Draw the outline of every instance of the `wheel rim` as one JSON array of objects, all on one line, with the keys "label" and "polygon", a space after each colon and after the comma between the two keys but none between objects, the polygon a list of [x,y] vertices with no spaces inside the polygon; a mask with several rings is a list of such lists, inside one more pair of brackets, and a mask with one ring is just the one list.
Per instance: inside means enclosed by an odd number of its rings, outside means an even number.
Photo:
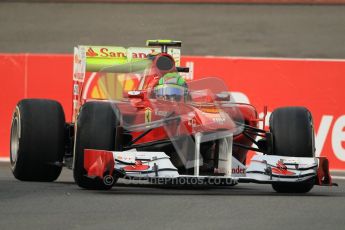
[{"label": "wheel rim", "polygon": [[20,130],[19,129],[20,127],[19,120],[18,116],[15,116],[12,122],[11,133],[10,147],[11,153],[11,162],[13,166],[14,166],[17,161],[19,146],[19,141],[20,133],[19,135]]}]

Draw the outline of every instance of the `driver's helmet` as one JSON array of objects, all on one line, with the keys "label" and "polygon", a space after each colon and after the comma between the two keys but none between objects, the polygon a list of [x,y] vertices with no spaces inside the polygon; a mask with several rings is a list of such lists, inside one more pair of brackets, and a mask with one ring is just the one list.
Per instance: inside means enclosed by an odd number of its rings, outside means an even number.
[{"label": "driver's helmet", "polygon": [[156,98],[159,99],[173,101],[181,101],[185,100],[186,97],[188,92],[187,85],[185,79],[179,74],[175,72],[171,73],[168,73],[159,79],[158,85],[154,88]]}]

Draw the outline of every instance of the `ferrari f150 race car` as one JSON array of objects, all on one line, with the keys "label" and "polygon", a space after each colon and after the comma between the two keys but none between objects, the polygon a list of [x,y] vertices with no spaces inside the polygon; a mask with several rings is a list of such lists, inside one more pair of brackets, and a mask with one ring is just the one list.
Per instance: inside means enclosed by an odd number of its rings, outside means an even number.
[{"label": "ferrari f150 race car", "polygon": [[[269,120],[269,130],[259,128],[259,120],[264,122],[265,118],[259,119],[256,109],[250,104],[236,103],[226,85],[221,79],[208,77],[191,81],[186,80],[189,69],[185,67],[180,67],[180,52],[181,42],[168,40],[149,40],[146,47],[121,47],[79,46],[75,48],[74,57],[73,90],[73,113],[71,122],[66,122],[62,106],[56,101],[44,99],[23,99],[17,105],[13,115],[11,133],[11,165],[14,176],[19,180],[30,181],[53,181],[58,178],[63,166],[72,169],[75,181],[80,187],[88,189],[110,189],[119,178],[131,180],[147,180],[153,183],[176,184],[213,184],[232,185],[242,182],[250,182],[271,184],[276,192],[295,192],[304,193],[310,191],[314,185],[332,185],[327,158],[314,156],[315,149],[313,119],[311,113],[305,107],[287,107],[275,109]],[[249,165],[245,166],[249,149],[256,152]]]}]

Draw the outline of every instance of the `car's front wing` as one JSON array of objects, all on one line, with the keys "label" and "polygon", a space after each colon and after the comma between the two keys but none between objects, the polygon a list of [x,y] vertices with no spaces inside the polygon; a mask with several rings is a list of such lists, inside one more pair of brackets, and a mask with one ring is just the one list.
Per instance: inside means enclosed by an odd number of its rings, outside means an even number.
[{"label": "car's front wing", "polygon": [[165,183],[188,184],[192,183],[203,184],[208,183],[213,184],[218,182],[225,185],[232,184],[239,182],[247,182],[266,183],[270,184],[278,182],[295,182],[297,183],[306,181],[315,180],[315,184],[320,185],[333,185],[328,168],[328,160],[325,158],[302,158],[281,156],[265,155],[254,155],[248,168],[247,168],[233,157],[231,161],[231,170],[226,173],[221,173],[215,169],[215,176],[195,175],[183,175],[179,174],[177,168],[170,162],[170,157],[163,152],[147,152],[127,151],[121,152],[86,149],[84,152],[84,167],[87,172],[87,177],[97,177],[102,178],[108,175],[112,175],[115,173],[126,179],[146,179],[155,182],[160,178],[160,183]]}]

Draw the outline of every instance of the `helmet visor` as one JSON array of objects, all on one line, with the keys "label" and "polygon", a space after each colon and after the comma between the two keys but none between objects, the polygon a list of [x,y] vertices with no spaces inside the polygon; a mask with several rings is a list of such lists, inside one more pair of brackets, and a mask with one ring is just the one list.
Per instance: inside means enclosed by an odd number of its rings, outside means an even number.
[{"label": "helmet visor", "polygon": [[169,84],[163,84],[165,85],[160,85],[155,88],[155,94],[158,99],[172,100],[179,101],[184,98],[185,90],[185,88],[177,85]]}]

